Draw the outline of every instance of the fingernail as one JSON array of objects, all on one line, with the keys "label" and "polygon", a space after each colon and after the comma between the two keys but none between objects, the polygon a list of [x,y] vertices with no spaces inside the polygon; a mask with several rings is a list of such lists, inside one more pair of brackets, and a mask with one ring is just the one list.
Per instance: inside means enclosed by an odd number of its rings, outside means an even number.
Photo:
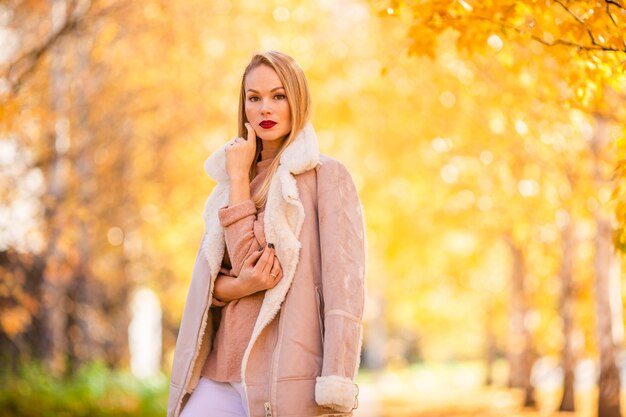
[{"label": "fingernail", "polygon": [[259,250],[259,252],[263,250],[263,247],[259,247],[258,252]]},{"label": "fingernail", "polygon": [[273,249],[275,247],[273,243],[268,243],[268,247]]}]

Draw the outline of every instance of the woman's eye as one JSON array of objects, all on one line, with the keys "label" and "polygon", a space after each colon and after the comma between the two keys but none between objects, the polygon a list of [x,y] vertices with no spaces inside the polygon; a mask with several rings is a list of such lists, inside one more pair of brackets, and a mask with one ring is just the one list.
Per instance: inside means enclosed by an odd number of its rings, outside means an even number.
[{"label": "woman's eye", "polygon": [[252,96],[248,98],[249,101],[254,102],[258,101],[258,97],[254,96]]},{"label": "woman's eye", "polygon": [[276,99],[281,100],[285,99],[286,97],[286,96],[282,94],[279,94],[275,96]]}]

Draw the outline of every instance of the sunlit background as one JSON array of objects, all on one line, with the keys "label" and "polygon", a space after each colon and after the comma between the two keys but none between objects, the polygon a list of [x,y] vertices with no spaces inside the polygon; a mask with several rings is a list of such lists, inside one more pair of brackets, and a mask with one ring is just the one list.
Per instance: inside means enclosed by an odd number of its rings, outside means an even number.
[{"label": "sunlit background", "polygon": [[6,0],[0,8],[0,416],[159,416],[165,413],[169,371],[193,264],[203,231],[202,209],[214,183],[202,172],[204,158],[236,134],[238,91],[243,69],[254,52],[275,48],[294,57],[306,72],[313,95],[313,119],[322,152],[340,160],[350,169],[364,207],[368,238],[367,295],[358,416],[480,416],[547,415],[576,407],[576,416],[620,416],[620,375],[626,376],[621,258],[625,247],[626,3],[622,0],[478,1],[313,0],[223,1],[199,0]]}]

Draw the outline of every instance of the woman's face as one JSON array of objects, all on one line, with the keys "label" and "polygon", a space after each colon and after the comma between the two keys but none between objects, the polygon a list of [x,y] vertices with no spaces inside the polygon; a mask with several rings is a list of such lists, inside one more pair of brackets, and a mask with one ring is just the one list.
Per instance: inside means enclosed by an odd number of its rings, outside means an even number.
[{"label": "woman's face", "polygon": [[265,65],[260,65],[249,72],[244,80],[245,96],[245,113],[248,120],[256,132],[257,136],[266,141],[283,140],[291,130],[291,112],[284,88],[276,72],[271,68]]}]

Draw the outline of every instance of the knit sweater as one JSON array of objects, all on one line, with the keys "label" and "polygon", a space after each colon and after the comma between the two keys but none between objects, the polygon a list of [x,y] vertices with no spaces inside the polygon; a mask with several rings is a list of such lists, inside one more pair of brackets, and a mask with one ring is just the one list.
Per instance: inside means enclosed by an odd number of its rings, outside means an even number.
[{"label": "knit sweater", "polygon": [[[207,358],[202,371],[202,375],[213,380],[223,382],[241,382],[241,365],[245,349],[249,341],[265,295],[265,291],[260,291],[242,298],[230,301],[223,306],[212,349]],[[251,199],[230,206],[221,208],[218,213],[219,219],[224,229],[226,248],[222,269],[228,270],[227,274],[233,276],[239,276],[244,261],[250,254],[266,244],[263,228],[264,207],[258,210]],[[280,143],[270,143],[264,146],[261,152],[261,159],[257,164],[257,174],[250,183],[251,196],[256,193],[264,181],[270,164],[279,150]]]}]

